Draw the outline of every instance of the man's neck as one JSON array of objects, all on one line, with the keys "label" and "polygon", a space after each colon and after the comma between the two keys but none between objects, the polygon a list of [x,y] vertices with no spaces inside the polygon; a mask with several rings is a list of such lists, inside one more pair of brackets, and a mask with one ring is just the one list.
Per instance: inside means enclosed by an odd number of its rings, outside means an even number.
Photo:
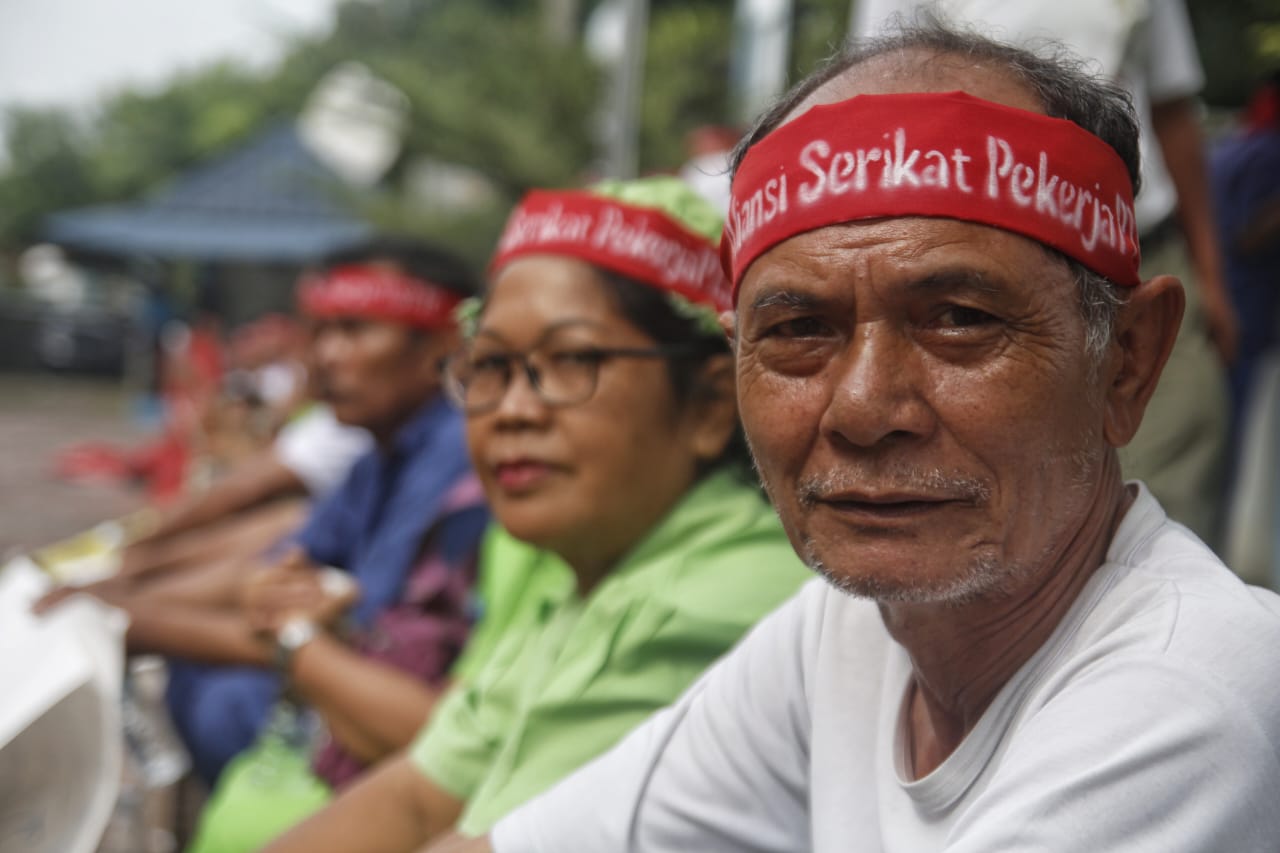
[{"label": "man's neck", "polygon": [[914,680],[909,695],[908,733],[915,779],[928,774],[945,760],[973,728],[999,691],[1049,638],[1105,557],[1109,544],[1132,499],[1120,479],[1117,463],[1109,463],[1098,494],[1074,536],[1052,557],[1052,564],[1031,574],[1017,589],[998,598],[986,598],[962,605],[885,603],[879,608],[891,636],[910,653]]},{"label": "man's neck", "polygon": [[427,397],[401,412],[398,417],[385,424],[366,427],[380,452],[384,454],[389,454],[395,451],[397,442],[405,428],[420,415],[430,402],[434,401],[435,397]]}]

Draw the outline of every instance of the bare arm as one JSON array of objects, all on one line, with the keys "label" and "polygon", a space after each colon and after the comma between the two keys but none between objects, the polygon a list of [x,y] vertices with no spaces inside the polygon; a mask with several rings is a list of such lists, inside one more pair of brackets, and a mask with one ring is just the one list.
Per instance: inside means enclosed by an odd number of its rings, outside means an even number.
[{"label": "bare arm", "polygon": [[126,567],[129,562],[128,552],[133,551],[140,555],[161,542],[250,508],[273,498],[285,495],[300,495],[305,493],[304,485],[294,472],[280,462],[271,448],[265,448],[235,467],[232,471],[206,491],[184,500],[165,513],[159,525],[147,535],[141,538],[126,551]]},{"label": "bare arm", "polygon": [[274,637],[290,619],[301,618],[331,630],[322,630],[292,655],[289,674],[293,688],[324,716],[332,735],[347,749],[370,764],[408,745],[431,711],[439,693],[403,671],[363,655],[337,638],[331,629],[359,596],[359,588],[349,576],[332,569],[319,570],[297,549],[270,568],[247,577],[242,589],[241,610],[248,625],[264,636]]},{"label": "bare arm", "polygon": [[162,539],[130,546],[123,552],[119,577],[149,581],[155,577],[195,566],[205,565],[214,560],[240,557],[261,551],[300,525],[305,518],[306,504],[302,499],[276,501],[242,511],[233,516],[218,519],[200,527]]},{"label": "bare arm", "polygon": [[394,667],[364,657],[329,634],[323,632],[297,652],[293,659],[291,678],[294,686],[324,716],[334,737],[363,761],[373,763],[407,746],[427,719],[440,693]]},{"label": "bare arm", "polygon": [[463,810],[463,802],[434,783],[413,765],[409,757],[401,755],[380,765],[341,794],[335,801],[264,848],[263,853],[346,853],[355,849],[367,853],[410,853],[452,827]]},{"label": "bare arm", "polygon": [[271,666],[274,648],[253,631],[243,617],[234,611],[178,606],[171,603],[138,599],[123,604],[130,617],[130,624],[126,635],[128,651],[135,654],[155,653],[211,663]]},{"label": "bare arm", "polygon": [[1153,127],[1178,196],[1178,213],[1195,269],[1204,312],[1211,336],[1224,360],[1228,362],[1234,358],[1238,341],[1237,321],[1226,288],[1217,236],[1214,225],[1205,160],[1205,148],[1193,98],[1182,98],[1152,106]]},{"label": "bare arm", "polygon": [[470,838],[456,834],[451,834],[422,849],[421,853],[494,853],[493,849],[487,836],[478,838]]}]

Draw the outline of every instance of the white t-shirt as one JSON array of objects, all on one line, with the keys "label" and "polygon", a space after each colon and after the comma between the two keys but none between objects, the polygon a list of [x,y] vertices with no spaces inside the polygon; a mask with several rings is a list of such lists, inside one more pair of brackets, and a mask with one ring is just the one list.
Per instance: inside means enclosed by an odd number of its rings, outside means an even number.
[{"label": "white t-shirt", "polygon": [[1204,77],[1183,0],[942,0],[859,0],[852,28],[855,37],[878,33],[898,13],[909,21],[917,9],[934,8],[949,22],[977,27],[983,34],[1033,49],[1046,39],[1058,41],[1089,62],[1094,71],[1123,85],[1132,95],[1141,126],[1140,140],[1143,186],[1135,205],[1139,232],[1152,228],[1172,213],[1177,203],[1176,191],[1164,162],[1152,123],[1151,105],[1193,96],[1203,87]]},{"label": "white t-shirt", "polygon": [[340,485],[356,460],[373,447],[373,439],[366,430],[339,422],[334,416],[330,407],[323,404],[314,404],[308,410],[285,425],[277,435],[273,447],[276,458],[297,475],[313,498],[321,497]]},{"label": "white t-shirt", "polygon": [[911,670],[906,652],[887,635],[876,607],[815,580],[766,620],[671,707],[657,714],[611,751],[498,823],[493,835],[497,853],[807,851],[822,853],[991,853],[1007,851],[1166,853],[1276,850],[1280,837],[1280,596],[1244,585],[1141,487],[1101,566],[1050,638],[1003,689],[956,751],[937,770],[913,782],[905,769],[902,713]]}]

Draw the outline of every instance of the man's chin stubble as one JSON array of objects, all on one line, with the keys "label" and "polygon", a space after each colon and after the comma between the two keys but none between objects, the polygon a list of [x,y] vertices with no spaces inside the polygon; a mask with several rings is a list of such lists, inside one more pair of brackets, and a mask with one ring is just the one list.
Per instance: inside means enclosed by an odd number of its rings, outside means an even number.
[{"label": "man's chin stubble", "polygon": [[1024,572],[985,556],[975,558],[955,577],[935,579],[888,579],[867,573],[842,572],[832,569],[817,553],[812,540],[805,540],[800,554],[802,561],[834,587],[846,594],[884,604],[937,604],[947,606],[963,606],[979,599],[1000,597],[1013,587]]}]

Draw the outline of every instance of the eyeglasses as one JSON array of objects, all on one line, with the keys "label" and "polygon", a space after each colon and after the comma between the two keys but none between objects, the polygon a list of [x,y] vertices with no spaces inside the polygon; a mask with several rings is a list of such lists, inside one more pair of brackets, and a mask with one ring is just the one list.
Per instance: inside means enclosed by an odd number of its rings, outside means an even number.
[{"label": "eyeglasses", "polygon": [[508,391],[517,367],[527,379],[530,386],[547,406],[560,407],[583,403],[596,393],[600,364],[615,358],[674,358],[690,355],[693,349],[688,346],[658,346],[646,348],[614,348],[571,346],[560,344],[540,346],[525,353],[505,351],[488,344],[477,345],[473,343],[447,359],[445,366],[445,388],[451,399],[468,415],[482,414],[497,408]]}]

